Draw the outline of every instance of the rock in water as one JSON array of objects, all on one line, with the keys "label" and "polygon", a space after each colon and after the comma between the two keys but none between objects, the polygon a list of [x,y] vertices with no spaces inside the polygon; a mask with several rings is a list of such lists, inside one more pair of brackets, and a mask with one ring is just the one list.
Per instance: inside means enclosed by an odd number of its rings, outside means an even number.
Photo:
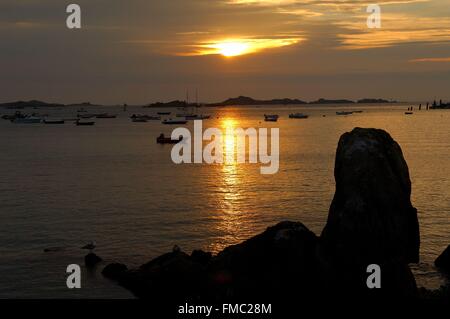
[{"label": "rock in water", "polygon": [[126,265],[118,263],[113,263],[108,265],[103,269],[102,274],[106,277],[113,280],[120,280],[123,275],[125,274],[128,269]]},{"label": "rock in water", "polygon": [[321,264],[331,279],[345,285],[352,291],[366,290],[367,266],[371,264],[381,265],[383,291],[398,292],[404,290],[407,294],[415,289],[415,282],[407,264],[419,261],[420,238],[417,211],[410,202],[411,184],[408,168],[400,147],[387,132],[377,129],[355,128],[352,132],[343,134],[339,142],[336,156],[335,169],[336,191],[329,212],[328,221],[322,233],[319,255],[322,260]]},{"label": "rock in water", "polygon": [[85,256],[85,265],[88,267],[93,267],[97,264],[101,262],[103,260],[100,257],[93,253],[90,253]]},{"label": "rock in water", "polygon": [[315,254],[317,241],[317,236],[301,223],[285,221],[271,227],[264,232],[240,244],[228,247],[221,252],[212,260],[208,269],[210,281],[210,295],[215,294],[220,301],[228,297],[246,300],[253,298],[257,300],[272,300],[276,298],[286,299],[293,296],[292,291],[295,290],[295,298],[306,296],[313,297],[317,284],[317,266]]},{"label": "rock in water", "polygon": [[450,244],[446,249],[435,261],[435,266],[439,268],[449,274],[450,274]]}]

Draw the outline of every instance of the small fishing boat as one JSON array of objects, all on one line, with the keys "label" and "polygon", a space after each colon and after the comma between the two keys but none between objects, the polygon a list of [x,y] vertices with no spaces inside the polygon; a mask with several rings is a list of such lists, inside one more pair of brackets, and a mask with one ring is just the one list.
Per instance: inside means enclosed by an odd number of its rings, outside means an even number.
[{"label": "small fishing boat", "polygon": [[405,112],[405,115],[412,115],[415,113],[413,112]]},{"label": "small fishing boat", "polygon": [[117,118],[117,115],[112,115],[105,113],[104,114],[100,114],[96,115],[96,118],[99,119],[112,119]]},{"label": "small fishing boat", "polygon": [[170,119],[166,119],[162,121],[162,124],[168,125],[185,124],[187,123],[187,120]]},{"label": "small fishing boat", "polygon": [[180,113],[176,114],[176,117],[181,117],[183,118],[190,117],[192,118],[197,117],[197,114],[191,113]]},{"label": "small fishing boat", "polygon": [[169,115],[172,113],[170,112],[157,112],[158,115]]},{"label": "small fishing boat", "polygon": [[197,120],[210,119],[211,116],[209,115],[199,115],[193,114],[195,115],[189,115],[185,116],[185,119],[188,120]]},{"label": "small fishing boat", "polygon": [[96,116],[97,115],[91,114],[79,114],[77,115],[79,118],[86,119],[90,119]]},{"label": "small fishing boat", "polygon": [[44,122],[44,124],[64,124],[65,122],[64,120],[60,119],[52,119],[54,120],[48,119],[46,119],[42,122]]},{"label": "small fishing boat", "polygon": [[4,120],[13,120],[17,117],[14,115],[3,115],[1,118]]},{"label": "small fishing boat", "polygon": [[91,126],[95,125],[95,122],[91,121],[86,121],[86,122],[78,120],[74,123],[78,126]]},{"label": "small fishing boat", "polygon": [[160,116],[146,115],[136,114],[138,115],[134,114],[130,117],[133,121],[133,119],[137,119],[154,120],[161,120],[161,118]]},{"label": "small fishing boat", "polygon": [[265,121],[270,122],[276,122],[278,121],[279,115],[268,115],[264,114],[265,120]]},{"label": "small fishing boat", "polygon": [[30,116],[21,118],[16,118],[11,122],[18,124],[32,124],[41,123],[41,118]]},{"label": "small fishing boat", "polygon": [[160,144],[176,144],[182,141],[183,140],[183,136],[180,136],[178,140],[172,140],[171,138],[163,136],[165,135],[163,134],[162,134],[158,137],[157,138],[157,143]]},{"label": "small fishing boat", "polygon": [[351,115],[354,113],[351,111],[339,111],[341,112],[336,112],[336,115],[341,116]]},{"label": "small fishing boat", "polygon": [[147,121],[147,119],[142,117],[134,117],[136,118],[132,118],[132,122],[137,123],[146,123]]},{"label": "small fishing boat", "polygon": [[289,118],[294,119],[305,119],[309,118],[309,116],[305,114],[301,113],[293,113],[295,114],[291,114],[290,113]]}]

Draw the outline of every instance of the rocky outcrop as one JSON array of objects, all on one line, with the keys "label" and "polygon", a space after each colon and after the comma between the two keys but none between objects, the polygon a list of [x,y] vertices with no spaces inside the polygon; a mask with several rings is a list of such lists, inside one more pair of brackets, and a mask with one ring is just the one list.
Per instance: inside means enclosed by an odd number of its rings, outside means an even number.
[{"label": "rocky outcrop", "polygon": [[352,132],[344,134],[339,141],[336,157],[335,169],[336,191],[330,209],[327,223],[322,233],[319,255],[321,259],[321,264],[331,280],[343,283],[351,290],[355,291],[367,288],[365,279],[367,266],[371,264],[379,264],[384,273],[383,282],[387,290],[413,292],[415,286],[413,277],[407,265],[419,261],[420,238],[417,212],[410,202],[411,186],[408,168],[400,147],[387,132],[381,130],[356,128]]},{"label": "rocky outcrop", "polygon": [[113,279],[118,279],[120,278],[127,272],[128,268],[126,265],[118,263],[112,263],[108,265],[103,269],[102,273],[105,277]]},{"label": "rocky outcrop", "polygon": [[450,244],[444,251],[435,261],[435,266],[442,270],[448,274],[450,274]]},{"label": "rocky outcrop", "polygon": [[319,238],[300,222],[283,222],[240,244],[228,247],[215,256],[202,251],[195,251],[190,255],[183,252],[176,246],[172,252],[161,256],[135,270],[109,272],[108,276],[114,279],[137,295],[155,300],[197,300],[217,302],[232,299],[249,301],[302,299],[320,297],[328,292],[333,297],[338,297],[374,295],[374,291],[367,288],[367,267],[374,263],[381,267],[381,289],[377,289],[375,293],[382,296],[415,296],[417,289],[408,263],[418,262],[420,239],[417,212],[410,202],[411,186],[408,169],[399,145],[383,130],[357,128],[341,137],[338,147],[335,166],[336,192],[330,208],[327,224]]},{"label": "rocky outcrop", "polygon": [[306,228],[303,224],[294,222],[282,222],[277,225],[269,228],[263,233],[252,238],[238,245],[227,247],[213,259],[208,269],[208,274],[210,281],[210,290],[220,297],[246,298],[250,296],[254,298],[287,297],[290,293],[290,288],[294,287],[298,295],[309,295],[315,287],[317,265],[315,255],[317,240],[316,235]]},{"label": "rocky outcrop", "polygon": [[155,299],[187,300],[192,299],[213,300],[236,299],[242,297],[249,297],[253,298],[274,296],[279,297],[290,293],[289,287],[296,287],[299,294],[308,294],[316,287],[314,274],[316,270],[315,255],[317,237],[302,224],[293,222],[282,222],[275,226],[268,228],[265,232],[237,245],[228,247],[213,258],[210,253],[195,250],[190,256],[178,250],[163,255],[143,265],[139,269],[109,276],[134,293],[137,297]]}]

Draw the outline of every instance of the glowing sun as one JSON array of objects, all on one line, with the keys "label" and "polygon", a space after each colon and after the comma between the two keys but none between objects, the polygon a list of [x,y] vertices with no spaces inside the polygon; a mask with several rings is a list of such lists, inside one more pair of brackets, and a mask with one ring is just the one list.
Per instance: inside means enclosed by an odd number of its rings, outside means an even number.
[{"label": "glowing sun", "polygon": [[215,45],[215,47],[220,54],[226,57],[231,57],[246,54],[250,47],[248,43],[242,42],[222,42],[224,43],[219,43]]}]

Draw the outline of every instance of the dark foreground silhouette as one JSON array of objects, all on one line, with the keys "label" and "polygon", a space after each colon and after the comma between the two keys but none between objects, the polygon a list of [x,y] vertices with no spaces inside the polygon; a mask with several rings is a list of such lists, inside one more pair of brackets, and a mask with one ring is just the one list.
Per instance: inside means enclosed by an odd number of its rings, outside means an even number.
[{"label": "dark foreground silhouette", "polygon": [[[317,236],[301,223],[285,221],[269,228],[264,232],[240,244],[228,247],[215,256],[210,253],[197,250],[188,255],[177,248],[131,271],[124,264],[111,264],[105,267],[103,274],[133,292],[138,298],[150,298],[155,303],[171,300],[175,302],[219,302],[239,300],[263,302],[269,300],[298,300],[332,298],[360,298],[369,300],[375,298],[446,298],[446,289],[437,293],[418,291],[414,277],[408,265],[419,262],[420,235],[417,212],[410,202],[411,186],[408,168],[399,145],[384,130],[355,128],[352,132],[343,135],[338,144],[335,167],[336,192],[330,207],[327,223],[321,235]],[[371,273],[367,269],[372,263],[381,267],[381,289],[369,289],[367,282]]]}]

